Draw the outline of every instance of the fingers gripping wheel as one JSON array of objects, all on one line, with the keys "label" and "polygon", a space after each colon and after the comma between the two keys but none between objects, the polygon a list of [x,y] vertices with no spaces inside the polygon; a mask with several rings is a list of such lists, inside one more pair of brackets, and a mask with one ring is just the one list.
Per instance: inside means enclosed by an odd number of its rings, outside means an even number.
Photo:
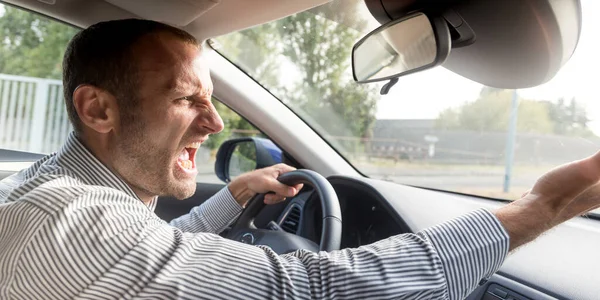
[{"label": "fingers gripping wheel", "polygon": [[[321,175],[313,171],[303,169],[286,173],[280,176],[278,180],[283,183],[289,185],[295,185],[301,183],[312,186],[321,202],[323,219],[321,239],[318,249],[321,251],[330,251],[340,249],[342,230],[342,222],[341,211],[336,193],[330,183]],[[311,241],[292,234],[259,229],[256,229],[253,224],[254,218],[262,209],[265,205],[263,201],[264,194],[254,197],[243,211],[228,237],[235,240],[240,240],[243,236],[247,237],[252,236],[252,243],[258,245],[265,245],[269,246],[278,253],[285,253],[300,249],[316,250]]]}]

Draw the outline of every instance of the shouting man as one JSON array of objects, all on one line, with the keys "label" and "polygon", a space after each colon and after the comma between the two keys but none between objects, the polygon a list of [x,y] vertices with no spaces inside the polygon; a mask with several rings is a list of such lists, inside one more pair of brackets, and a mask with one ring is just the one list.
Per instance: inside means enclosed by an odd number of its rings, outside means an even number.
[{"label": "shouting man", "polygon": [[531,191],[520,199],[493,212],[480,210],[415,234],[397,235],[361,248],[317,253],[302,250],[279,256],[267,247],[247,245],[216,236],[240,213],[246,202],[256,194],[271,192],[264,201],[274,203],[295,195],[301,187],[284,185],[277,181],[277,176],[294,169],[285,165],[278,165],[242,175],[206,202],[186,215],[167,223],[153,213],[157,196],[168,195],[183,199],[194,194],[196,171],[194,156],[198,147],[212,134],[223,130],[223,122],[211,102],[212,84],[200,43],[184,31],[153,21],[131,19],[99,23],[80,32],[71,41],[64,57],[63,78],[66,106],[74,130],[58,153],[47,156],[30,167],[0,182],[0,299],[114,299],[118,298],[297,299],[376,299],[393,298],[462,299],[484,278],[491,276],[500,266],[509,251],[536,238],[539,234],[568,219],[600,206],[600,154],[554,169],[540,178]]}]

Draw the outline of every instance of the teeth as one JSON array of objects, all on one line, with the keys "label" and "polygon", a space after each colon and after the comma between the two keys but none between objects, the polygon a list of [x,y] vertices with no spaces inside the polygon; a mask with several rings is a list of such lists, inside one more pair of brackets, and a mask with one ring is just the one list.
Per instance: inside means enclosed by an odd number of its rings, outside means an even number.
[{"label": "teeth", "polygon": [[200,147],[201,143],[202,142],[193,142],[186,146],[186,148],[194,148],[196,149]]},{"label": "teeth", "polygon": [[183,167],[185,169],[192,169],[193,165],[192,161],[188,160],[184,160],[179,162],[182,168]]}]

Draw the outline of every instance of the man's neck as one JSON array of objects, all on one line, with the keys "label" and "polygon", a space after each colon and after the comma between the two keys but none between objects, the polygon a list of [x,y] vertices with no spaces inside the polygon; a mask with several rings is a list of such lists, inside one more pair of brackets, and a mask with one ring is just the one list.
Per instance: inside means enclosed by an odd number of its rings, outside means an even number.
[{"label": "man's neck", "polygon": [[94,156],[116,176],[120,178],[137,196],[145,205],[149,205],[157,196],[150,193],[133,185],[120,174],[111,164],[109,159],[108,150],[103,151],[99,149],[108,149],[107,145],[108,143],[99,138],[97,139],[91,139],[86,137],[86,135],[75,133],[78,139],[88,150]]}]

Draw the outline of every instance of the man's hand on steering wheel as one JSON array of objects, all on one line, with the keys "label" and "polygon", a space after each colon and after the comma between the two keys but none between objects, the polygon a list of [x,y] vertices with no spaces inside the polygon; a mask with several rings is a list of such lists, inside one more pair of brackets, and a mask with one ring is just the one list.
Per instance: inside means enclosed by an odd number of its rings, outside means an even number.
[{"label": "man's hand on steering wheel", "polygon": [[268,167],[243,174],[233,180],[228,186],[231,193],[238,203],[244,208],[248,201],[257,194],[266,193],[264,200],[265,204],[273,204],[278,203],[286,199],[286,197],[293,197],[300,191],[303,185],[299,184],[292,186],[285,185],[277,180],[279,176],[288,172],[296,170],[295,168],[285,164],[279,164]]}]

